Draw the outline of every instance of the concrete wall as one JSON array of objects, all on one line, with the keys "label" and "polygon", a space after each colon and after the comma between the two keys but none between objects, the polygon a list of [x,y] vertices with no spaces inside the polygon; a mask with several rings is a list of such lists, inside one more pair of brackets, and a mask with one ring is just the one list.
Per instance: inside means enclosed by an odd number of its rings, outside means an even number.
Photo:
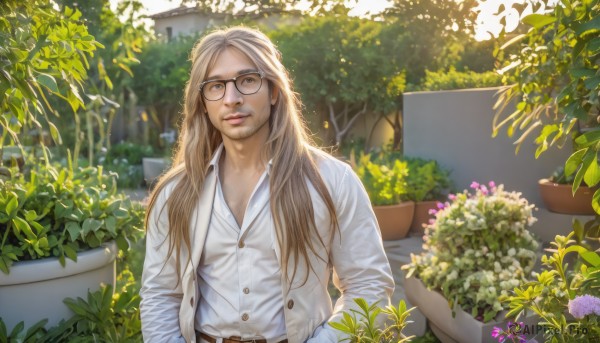
[{"label": "concrete wall", "polygon": [[492,119],[494,114],[495,95],[497,88],[449,91],[405,93],[404,98],[404,151],[407,156],[416,156],[433,159],[452,171],[451,176],[459,190],[468,188],[472,181],[487,182],[491,180],[505,185],[505,189],[519,191],[532,203],[539,207],[535,215],[538,219],[532,230],[545,241],[551,241],[557,233],[566,234],[571,231],[571,216],[552,213],[544,209],[538,190],[537,181],[541,178],[548,177],[557,166],[564,164],[571,150],[570,145],[560,150],[555,148],[545,152],[536,160],[534,155],[536,147],[532,139],[524,142],[518,154],[515,154],[514,138],[508,138],[504,130],[495,138],[491,138]]}]

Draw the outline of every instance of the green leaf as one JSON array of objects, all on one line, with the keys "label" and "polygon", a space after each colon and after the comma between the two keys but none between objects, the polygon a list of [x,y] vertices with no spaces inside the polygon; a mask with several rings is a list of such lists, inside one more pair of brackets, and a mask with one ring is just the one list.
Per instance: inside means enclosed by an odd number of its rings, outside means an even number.
[{"label": "green leaf", "polygon": [[592,201],[592,206],[594,210],[597,214],[600,214],[600,189],[597,189],[594,193]]},{"label": "green leaf", "polygon": [[124,236],[120,235],[116,238],[117,247],[118,245],[119,250],[123,251],[127,251],[129,248],[129,243],[127,239]]},{"label": "green leaf", "polygon": [[77,261],[77,253],[75,249],[69,245],[64,245],[63,248],[65,253],[67,257],[74,261]]},{"label": "green leaf", "polygon": [[590,163],[584,175],[584,181],[588,186],[589,187],[593,187],[600,182],[600,168],[598,165],[597,158],[593,158]]},{"label": "green leaf", "polygon": [[582,36],[592,31],[596,31],[600,30],[600,16],[596,16],[595,18],[587,22],[579,24],[574,25],[574,30],[577,36]]},{"label": "green leaf", "polygon": [[600,129],[595,129],[595,130],[587,132],[583,134],[578,136],[575,140],[575,142],[578,146],[582,147],[586,147],[595,144],[599,141],[600,141]]},{"label": "green leaf", "polygon": [[556,22],[557,18],[553,16],[549,15],[537,14],[530,14],[523,18],[522,22],[526,24],[534,27],[538,29],[550,24]]},{"label": "green leaf", "polygon": [[572,154],[568,159],[565,164],[565,168],[564,171],[566,176],[569,176],[573,174],[577,169],[581,163],[583,157],[587,151],[589,149],[581,149]]},{"label": "green leaf", "polygon": [[26,221],[19,217],[16,217],[12,219],[13,224],[18,230],[19,231],[24,233],[28,238],[29,239],[37,239],[37,237],[32,231],[30,226]]},{"label": "green leaf", "polygon": [[36,79],[37,79],[38,83],[39,83],[54,93],[59,93],[59,91],[57,83],[54,77],[50,75],[42,73],[38,75]]},{"label": "green leaf", "polygon": [[585,87],[589,90],[596,90],[600,85],[600,76],[594,76],[596,77],[591,77],[583,80]]},{"label": "green leaf", "polygon": [[81,235],[81,228],[78,223],[70,221],[66,225],[66,229],[70,236],[71,241],[76,241]]},{"label": "green leaf", "polygon": [[60,134],[57,128],[52,122],[48,122],[48,124],[50,128],[51,137],[52,137],[55,144],[57,145],[61,145],[62,143],[62,139]]},{"label": "green leaf", "polygon": [[586,261],[592,265],[592,266],[596,267],[600,266],[600,254],[599,256],[596,252],[590,251],[586,251],[588,252],[580,252],[580,256]]},{"label": "green leaf", "polygon": [[11,196],[11,198],[6,206],[5,212],[6,212],[8,216],[12,218],[13,217],[15,216],[17,207],[18,207],[18,200],[16,196]]},{"label": "green leaf", "polygon": [[86,235],[90,232],[94,232],[96,231],[103,226],[103,222],[95,219],[90,218],[86,218],[82,226],[84,236],[85,235]]}]

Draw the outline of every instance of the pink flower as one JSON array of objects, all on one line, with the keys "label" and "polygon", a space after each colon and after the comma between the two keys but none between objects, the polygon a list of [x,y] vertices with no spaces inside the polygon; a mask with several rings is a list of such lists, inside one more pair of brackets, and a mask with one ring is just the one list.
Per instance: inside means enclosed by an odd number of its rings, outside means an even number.
[{"label": "pink flower", "polygon": [[490,181],[488,184],[490,188],[494,189],[496,186],[496,185],[494,181]]},{"label": "pink flower", "polygon": [[470,187],[474,189],[478,189],[479,187],[479,183],[474,181],[473,181],[470,186]]},{"label": "pink flower", "polygon": [[486,186],[485,185],[481,185],[480,188],[481,192],[485,195],[488,195],[489,192]]},{"label": "pink flower", "polygon": [[456,199],[456,195],[454,194],[449,194],[448,197],[449,200],[454,201]]},{"label": "pink flower", "polygon": [[437,201],[437,205],[436,203],[438,209],[444,209],[446,206],[444,203],[438,202]]},{"label": "pink flower", "polygon": [[429,215],[435,215],[438,211],[435,209],[429,209],[428,212]]},{"label": "pink flower", "polygon": [[569,313],[578,319],[581,319],[587,315],[594,314],[600,316],[600,298],[595,297],[590,295],[584,295],[580,296],[576,296],[573,300],[569,300],[568,307]]}]

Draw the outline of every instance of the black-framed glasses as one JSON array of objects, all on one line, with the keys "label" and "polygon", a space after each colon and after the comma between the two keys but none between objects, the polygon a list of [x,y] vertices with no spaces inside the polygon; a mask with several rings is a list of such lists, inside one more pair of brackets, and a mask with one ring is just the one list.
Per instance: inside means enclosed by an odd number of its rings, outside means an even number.
[{"label": "black-framed glasses", "polygon": [[247,72],[230,79],[212,80],[208,80],[201,83],[199,89],[206,100],[211,101],[216,101],[221,99],[224,97],[227,83],[233,82],[237,90],[244,95],[250,95],[256,93],[260,90],[264,76],[263,72]]}]

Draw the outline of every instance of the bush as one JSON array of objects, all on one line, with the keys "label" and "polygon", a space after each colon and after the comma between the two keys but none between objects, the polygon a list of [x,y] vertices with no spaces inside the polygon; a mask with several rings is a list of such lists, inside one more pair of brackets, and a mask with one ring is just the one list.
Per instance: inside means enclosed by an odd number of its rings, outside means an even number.
[{"label": "bush", "polygon": [[502,85],[502,77],[498,73],[491,71],[479,73],[467,70],[465,71],[458,71],[452,67],[447,71],[437,71],[437,72],[426,70],[426,76],[419,90],[426,91],[449,90],[476,88],[494,87]]},{"label": "bush", "polygon": [[411,255],[411,263],[402,268],[408,270],[407,277],[414,276],[420,278],[429,289],[441,292],[448,301],[451,308],[458,306],[479,320],[485,322],[489,321],[508,306],[501,303],[500,298],[508,296],[513,289],[529,278],[535,262],[538,244],[527,229],[537,220],[532,215],[533,207],[517,193],[504,191],[503,185],[496,186],[491,181],[489,186],[472,183],[475,193],[465,192],[448,196],[451,202],[446,204],[436,214],[435,221],[425,227],[425,251],[419,255]]}]

